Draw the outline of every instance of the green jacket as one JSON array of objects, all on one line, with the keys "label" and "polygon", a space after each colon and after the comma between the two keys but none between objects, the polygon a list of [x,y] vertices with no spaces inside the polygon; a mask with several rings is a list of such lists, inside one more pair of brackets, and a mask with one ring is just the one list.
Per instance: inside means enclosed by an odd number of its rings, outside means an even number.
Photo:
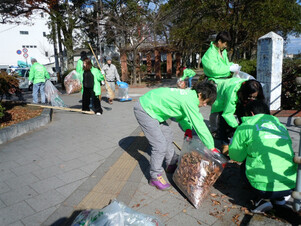
[{"label": "green jacket", "polygon": [[[100,82],[105,80],[104,79],[104,78],[101,72],[96,68],[92,67],[91,70],[92,75],[93,73],[94,79],[94,84],[93,91],[94,91],[96,96],[101,95],[101,86]],[[83,76],[84,72],[83,70],[80,74],[80,79],[82,85],[83,83]],[[83,92],[83,85],[82,88],[81,92]]]},{"label": "green jacket", "polygon": [[45,67],[41,64],[37,62],[36,62],[31,66],[29,74],[29,81],[33,82],[33,84],[41,83],[46,81],[46,79],[50,79],[49,73],[48,72]]},{"label": "green jacket", "polygon": [[184,81],[186,77],[190,77],[188,78],[195,76],[196,74],[196,72],[191,69],[186,68],[183,72],[183,75],[181,79],[182,80]]},{"label": "green jacket", "polygon": [[262,191],[285,191],[296,187],[296,179],[297,165],[293,162],[294,154],[292,147],[292,142],[288,132],[284,125],[275,117],[271,115],[262,114],[258,114],[254,116],[242,118],[243,122],[237,129],[235,133],[231,144],[229,148],[229,155],[232,160],[241,162],[246,160],[246,175],[251,185],[255,188]]},{"label": "green jacket", "polygon": [[84,72],[83,65],[83,61],[80,59],[79,59],[76,66],[76,71],[80,74]]},{"label": "green jacket", "polygon": [[206,51],[202,58],[202,63],[205,75],[208,77],[215,78],[221,78],[230,76],[230,67],[233,63],[234,62],[229,62],[226,49],[224,50],[223,50],[222,54],[223,58],[219,55],[218,47],[215,46],[213,42],[211,42],[209,49]]},{"label": "green jacket", "polygon": [[194,128],[197,134],[207,148],[211,149],[214,148],[214,142],[211,134],[208,129],[200,112],[199,106],[199,100],[197,94],[195,90],[190,90],[171,88],[159,88],[150,91],[144,95],[139,99],[142,107],[152,118],[156,119],[160,122],[165,121],[170,118],[175,118],[177,122],[179,122],[183,130],[190,129]]},{"label": "green jacket", "polygon": [[237,78],[231,78],[229,79],[224,79],[220,82],[217,85],[217,96],[216,100],[212,106],[211,111],[211,113],[220,112],[222,112],[222,116],[230,127],[236,128],[239,125],[234,115],[236,110],[236,105],[238,101],[237,91],[240,89],[241,85],[244,81],[247,81],[245,79]]}]

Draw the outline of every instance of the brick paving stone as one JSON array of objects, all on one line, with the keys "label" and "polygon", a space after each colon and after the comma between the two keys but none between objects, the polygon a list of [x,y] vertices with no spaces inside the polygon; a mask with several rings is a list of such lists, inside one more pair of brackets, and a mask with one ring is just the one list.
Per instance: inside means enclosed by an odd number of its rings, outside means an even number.
[{"label": "brick paving stone", "polygon": [[0,225],[7,225],[11,223],[13,223],[30,215],[34,214],[35,211],[24,201],[21,202],[8,207],[0,209]]},{"label": "brick paving stone", "polygon": [[68,197],[86,180],[87,179],[82,179],[59,187],[57,188],[55,189],[61,194],[67,198]]},{"label": "brick paving stone", "polygon": [[45,220],[53,213],[56,208],[57,207],[52,207],[47,209],[34,214],[25,218],[21,220],[24,225],[27,226],[38,226],[42,225]]},{"label": "brick paving stone", "polygon": [[8,192],[0,194],[0,199],[8,206],[30,198],[34,197],[39,194],[34,190],[28,186],[21,186],[23,187],[18,187],[15,189],[11,190]]},{"label": "brick paving stone", "polygon": [[27,199],[26,202],[37,212],[53,207],[61,203],[64,199],[65,197],[55,190],[51,190],[49,191],[44,193],[36,196],[30,199]]},{"label": "brick paving stone", "polygon": [[30,173],[29,174],[25,174],[21,176],[9,178],[10,179],[5,180],[5,183],[11,188],[15,188],[24,186],[29,185],[39,180],[37,177]]},{"label": "brick paving stone", "polygon": [[30,185],[30,187],[34,189],[34,190],[40,194],[47,192],[47,191],[55,189],[62,186],[66,184],[65,182],[61,180],[54,176],[55,177],[52,177],[42,180],[39,181]]}]

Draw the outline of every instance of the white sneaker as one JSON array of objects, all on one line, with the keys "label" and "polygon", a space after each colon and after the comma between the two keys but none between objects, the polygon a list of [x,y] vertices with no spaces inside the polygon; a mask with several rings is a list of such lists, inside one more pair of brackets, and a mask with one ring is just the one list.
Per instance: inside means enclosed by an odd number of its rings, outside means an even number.
[{"label": "white sneaker", "polygon": [[98,112],[95,114],[100,116],[102,114]]}]

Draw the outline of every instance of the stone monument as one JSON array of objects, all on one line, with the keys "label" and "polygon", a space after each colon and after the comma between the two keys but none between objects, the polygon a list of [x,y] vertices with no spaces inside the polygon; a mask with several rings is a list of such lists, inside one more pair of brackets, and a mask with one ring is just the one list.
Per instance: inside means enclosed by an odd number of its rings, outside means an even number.
[{"label": "stone monument", "polygon": [[270,110],[279,110],[281,105],[281,99],[282,77],[283,50],[283,38],[275,33],[274,32],[270,32],[263,36],[258,39],[257,52],[257,80],[263,84],[263,88],[264,94],[268,104],[269,104]]}]

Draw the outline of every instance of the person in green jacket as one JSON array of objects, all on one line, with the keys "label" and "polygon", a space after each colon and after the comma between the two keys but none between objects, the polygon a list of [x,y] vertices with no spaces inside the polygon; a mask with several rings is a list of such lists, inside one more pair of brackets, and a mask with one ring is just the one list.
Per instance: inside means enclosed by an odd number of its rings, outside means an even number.
[{"label": "person in green jacket", "polygon": [[228,44],[231,40],[230,34],[226,31],[223,31],[217,34],[215,41],[210,43],[210,47],[209,48],[205,53],[202,58],[202,63],[205,76],[209,79],[210,79],[214,80],[217,84],[217,79],[224,78],[228,78],[231,74],[231,72],[235,72],[239,70],[239,65],[232,62],[229,62],[226,48]]},{"label": "person in green jacket", "polygon": [[297,164],[293,162],[294,154],[292,146],[292,142],[288,132],[284,125],[278,119],[270,114],[269,108],[265,102],[261,100],[256,100],[251,102],[244,108],[247,116],[242,118],[243,123],[236,130],[231,144],[229,148],[229,157],[233,160],[240,162],[244,162],[242,169],[242,173],[243,177],[252,190],[252,194],[256,193],[254,208],[251,212],[258,213],[267,211],[273,207],[273,204],[278,205],[285,205],[285,196],[289,196],[296,185],[296,180]]},{"label": "person in green jacket", "polygon": [[50,79],[50,76],[48,72],[44,66],[42,64],[38,63],[36,59],[32,57],[31,61],[32,65],[30,69],[29,76],[29,84],[33,83],[33,94],[32,92],[33,99],[33,103],[37,104],[38,102],[38,94],[40,90],[41,98],[41,103],[44,104],[45,104],[46,99],[45,92],[45,85],[46,79]]},{"label": "person in green jacket", "polygon": [[[255,80],[249,80],[238,78],[230,78],[222,81],[217,84],[217,96],[216,100],[213,104],[211,109],[210,122],[215,121],[215,116],[219,119],[216,126],[214,133],[219,133],[218,138],[222,140],[223,144],[221,149],[224,154],[228,153],[229,145],[229,140],[232,136],[239,123],[236,118],[235,115],[240,119],[244,113],[244,108],[248,102],[257,99],[264,100],[264,96],[261,84]],[[210,127],[214,127],[212,122]]]},{"label": "person in green jacket", "polygon": [[83,66],[83,62],[87,57],[88,59],[86,51],[83,51],[80,53],[81,57],[78,61],[76,67],[76,72],[79,72],[77,73],[82,74],[84,71]]},{"label": "person in green jacket", "polygon": [[142,96],[134,107],[134,112],[135,116],[151,146],[150,169],[150,174],[151,178],[149,184],[156,187],[161,190],[166,190],[170,188],[170,184],[165,181],[162,176],[163,169],[162,165],[165,158],[166,167],[166,173],[173,173],[175,170],[177,165],[178,156],[175,152],[173,145],[172,131],[167,122],[168,119],[173,118],[180,124],[185,133],[184,137],[191,139],[192,137],[192,128],[194,129],[207,148],[212,150],[217,151],[214,147],[214,142],[212,136],[209,131],[199,110],[200,107],[205,106],[214,102],[216,95],[216,86],[207,82],[203,83],[199,82],[194,85],[192,89],[187,89],[167,88],[165,87],[152,90]]},{"label": "person in green jacket", "polygon": [[101,87],[100,82],[105,80],[102,74],[98,69],[93,67],[90,59],[86,58],[83,62],[83,70],[80,74],[80,78],[82,85],[82,94],[83,92],[82,101],[82,110],[85,111],[90,111],[90,107],[89,106],[90,102],[90,98],[92,98],[93,108],[94,106],[94,111],[96,115],[101,115],[103,111],[101,107],[101,105],[99,97],[101,94]]},{"label": "person in green jacket", "polygon": [[192,85],[192,81],[193,77],[197,74],[196,73],[194,70],[186,68],[187,67],[183,67],[183,75],[180,79],[180,81],[184,81],[186,77],[187,78],[188,76],[188,86],[190,89]]}]

